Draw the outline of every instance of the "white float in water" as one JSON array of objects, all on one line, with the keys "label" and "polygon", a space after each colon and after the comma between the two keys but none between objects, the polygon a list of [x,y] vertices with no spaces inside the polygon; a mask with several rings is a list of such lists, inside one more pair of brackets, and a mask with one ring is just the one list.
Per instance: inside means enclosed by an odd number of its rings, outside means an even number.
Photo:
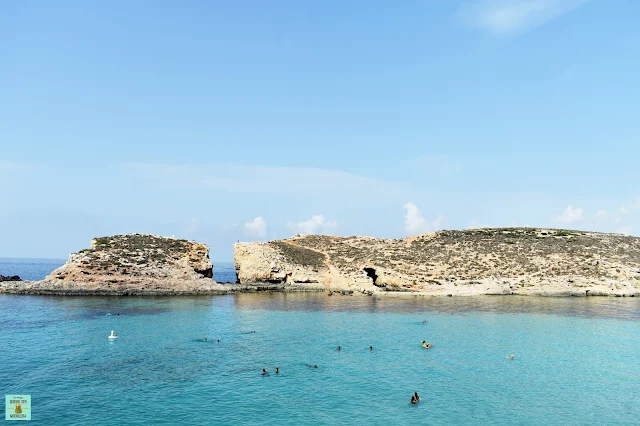
[{"label": "white float in water", "polygon": [[108,337],[108,339],[114,339],[118,338],[118,337],[114,330],[111,330],[111,334]]}]

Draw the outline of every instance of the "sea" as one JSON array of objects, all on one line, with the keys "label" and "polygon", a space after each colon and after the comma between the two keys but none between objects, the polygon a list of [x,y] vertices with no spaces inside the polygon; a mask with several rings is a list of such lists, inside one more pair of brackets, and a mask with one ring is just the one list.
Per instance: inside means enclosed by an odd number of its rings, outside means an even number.
[{"label": "sea", "polygon": [[[31,395],[31,424],[46,425],[398,425],[419,424],[442,425],[635,425],[640,424],[640,298],[554,298],[507,296],[449,297],[340,296],[323,293],[257,293],[232,295],[187,297],[83,297],[0,295],[0,424],[5,417],[4,395]],[[25,279],[40,279],[65,262],[35,259],[0,259],[0,275],[19,275]],[[214,263],[214,279],[235,282],[235,272],[231,263]],[[422,399],[416,406],[408,403],[415,391]],[[429,350],[420,347],[423,339],[434,346]],[[107,339],[112,329],[119,338]]]}]

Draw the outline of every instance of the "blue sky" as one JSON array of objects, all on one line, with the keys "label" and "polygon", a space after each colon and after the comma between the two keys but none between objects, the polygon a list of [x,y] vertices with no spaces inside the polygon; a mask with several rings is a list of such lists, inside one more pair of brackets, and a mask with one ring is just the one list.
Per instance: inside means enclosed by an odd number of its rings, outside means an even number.
[{"label": "blue sky", "polygon": [[438,229],[462,229],[481,226],[542,226],[640,234],[639,142],[640,2],[633,0],[429,0],[396,2],[202,1],[60,2],[3,2],[0,6],[0,257],[63,257],[88,245],[92,237],[119,233],[142,232],[193,239],[210,244],[212,260],[232,260],[232,242],[282,238],[305,232],[397,238]]}]

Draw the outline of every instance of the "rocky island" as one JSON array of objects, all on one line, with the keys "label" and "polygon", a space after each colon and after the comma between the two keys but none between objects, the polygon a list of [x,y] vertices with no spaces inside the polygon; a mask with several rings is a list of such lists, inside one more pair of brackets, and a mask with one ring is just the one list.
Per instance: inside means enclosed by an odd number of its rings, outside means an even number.
[{"label": "rocky island", "polygon": [[624,235],[537,228],[497,228],[456,231],[441,231],[400,239],[384,239],[365,237],[341,237],[310,235],[298,235],[289,239],[269,242],[238,243],[234,245],[234,260],[239,283],[268,283],[290,288],[319,287],[331,291],[367,293],[406,292],[425,295],[496,295],[589,296],[640,296],[640,239]]},{"label": "rocky island", "polygon": [[640,238],[614,234],[535,228],[494,228],[457,231],[441,231],[400,239],[300,235],[283,240],[234,244],[234,257],[237,279],[236,284],[219,284],[212,279],[213,267],[209,259],[209,247],[196,242],[144,234],[119,235],[93,239],[90,247],[71,254],[68,261],[41,281],[17,281],[18,277],[1,277],[0,293],[79,295],[169,295],[222,294],[259,291],[323,291],[345,294],[361,293],[369,295],[398,294],[455,296],[476,295],[605,296],[640,296]]},{"label": "rocky island", "polygon": [[212,279],[213,267],[209,259],[209,246],[184,240],[141,234],[130,234],[92,239],[91,247],[71,254],[67,262],[40,281],[5,282],[0,285],[0,293],[83,295],[146,295],[169,294],[195,294],[213,292],[221,289]]}]

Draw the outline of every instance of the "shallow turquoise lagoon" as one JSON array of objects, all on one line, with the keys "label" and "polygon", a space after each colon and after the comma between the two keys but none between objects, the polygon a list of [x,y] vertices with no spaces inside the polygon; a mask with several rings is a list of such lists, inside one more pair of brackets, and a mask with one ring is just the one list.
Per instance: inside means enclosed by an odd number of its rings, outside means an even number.
[{"label": "shallow turquoise lagoon", "polygon": [[[640,299],[586,298],[576,299],[509,297],[442,298],[382,298],[317,294],[247,294],[215,297],[146,298],[0,296],[0,394],[31,393],[33,424],[87,425],[152,424],[465,424],[526,425],[637,424],[640,418]],[[411,406],[408,400],[415,390],[423,397],[419,406]],[[422,339],[434,343],[431,351],[420,348]],[[120,335],[116,342],[107,340],[111,328]],[[267,368],[271,374],[262,378],[260,369]],[[318,369],[309,369],[306,364],[318,364]]]}]

